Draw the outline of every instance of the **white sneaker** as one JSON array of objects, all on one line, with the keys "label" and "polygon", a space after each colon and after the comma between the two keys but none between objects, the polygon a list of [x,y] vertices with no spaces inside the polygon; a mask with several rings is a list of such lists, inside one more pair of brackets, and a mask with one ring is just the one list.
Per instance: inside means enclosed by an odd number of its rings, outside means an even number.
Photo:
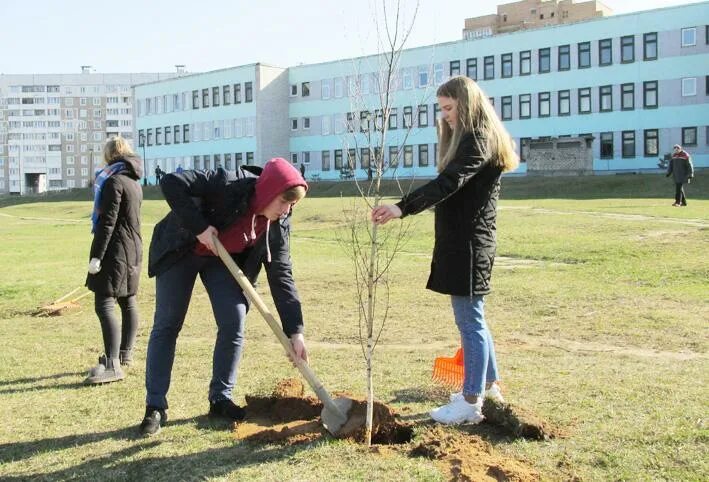
[{"label": "white sneaker", "polygon": [[482,401],[480,398],[476,404],[471,404],[462,399],[458,399],[431,411],[430,416],[436,421],[443,424],[450,425],[465,423],[469,423],[476,424],[481,422],[485,418],[482,414]]},{"label": "white sneaker", "polygon": [[[493,383],[490,389],[486,390],[483,397],[491,399],[500,403],[504,403],[504,399],[502,395],[500,387],[497,383]],[[463,398],[463,392],[455,392],[450,395],[450,401],[452,402]]]}]

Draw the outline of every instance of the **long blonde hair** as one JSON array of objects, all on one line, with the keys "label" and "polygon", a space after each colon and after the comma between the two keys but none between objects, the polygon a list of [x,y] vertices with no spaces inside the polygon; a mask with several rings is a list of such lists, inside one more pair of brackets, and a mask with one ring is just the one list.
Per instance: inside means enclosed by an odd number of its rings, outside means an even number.
[{"label": "long blonde hair", "polygon": [[494,166],[500,168],[503,172],[515,169],[519,163],[519,158],[515,150],[514,142],[498,117],[487,97],[475,82],[466,76],[454,76],[437,89],[437,96],[452,98],[457,104],[458,119],[454,130],[443,120],[438,120],[439,155],[438,164],[438,171],[442,172],[455,155],[463,135],[474,131],[478,134],[475,137],[482,156]]},{"label": "long blonde hair", "polygon": [[103,152],[104,161],[108,164],[111,164],[120,159],[124,159],[127,157],[136,156],[129,142],[121,136],[113,136],[108,139],[104,145]]}]

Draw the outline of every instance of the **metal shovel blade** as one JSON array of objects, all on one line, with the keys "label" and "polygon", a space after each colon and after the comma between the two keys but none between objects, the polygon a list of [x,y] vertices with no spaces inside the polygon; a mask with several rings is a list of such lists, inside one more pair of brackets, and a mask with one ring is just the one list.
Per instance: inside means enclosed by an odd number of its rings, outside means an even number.
[{"label": "metal shovel blade", "polygon": [[338,436],[342,427],[348,420],[348,415],[353,403],[351,399],[343,397],[340,397],[332,400],[338,411],[335,411],[329,408],[325,405],[321,413],[321,421],[326,430],[333,436]]}]

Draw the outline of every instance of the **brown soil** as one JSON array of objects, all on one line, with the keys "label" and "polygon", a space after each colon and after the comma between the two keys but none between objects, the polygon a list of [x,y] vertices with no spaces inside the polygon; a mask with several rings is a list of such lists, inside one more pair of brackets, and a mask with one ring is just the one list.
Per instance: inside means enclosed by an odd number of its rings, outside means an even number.
[{"label": "brown soil", "polygon": [[484,423],[494,425],[513,436],[537,440],[548,440],[552,438],[564,438],[568,434],[561,429],[553,426],[529,410],[513,404],[499,403],[490,400],[486,400],[483,406],[483,413],[486,419]]},{"label": "brown soil", "polygon": [[[379,456],[388,456],[394,453],[426,457],[437,461],[450,476],[451,480],[481,481],[486,480],[509,481],[540,481],[540,475],[526,463],[497,453],[493,447],[478,436],[451,427],[433,426],[424,430],[414,443],[410,443],[413,436],[413,423],[402,422],[391,408],[384,404],[375,401],[372,442],[376,444],[370,452]],[[322,405],[318,399],[303,396],[303,385],[299,380],[289,379],[279,383],[271,396],[247,396],[246,420],[235,425],[234,435],[237,439],[258,443],[276,443],[288,445],[312,442],[330,435],[321,425],[320,416]],[[501,429],[512,436],[543,440],[564,435],[563,433],[527,410],[513,405],[497,403],[487,400],[483,407],[486,423]],[[348,420],[339,432],[339,438],[346,438],[358,443],[364,443],[365,436],[366,400],[353,399],[353,405],[348,414]]]},{"label": "brown soil", "polygon": [[455,431],[449,431],[437,425],[421,435],[420,440],[409,453],[413,456],[421,456],[435,460],[450,474],[451,480],[476,481],[537,481],[541,479],[538,472],[524,462],[503,456],[495,451],[492,446],[478,437]]}]

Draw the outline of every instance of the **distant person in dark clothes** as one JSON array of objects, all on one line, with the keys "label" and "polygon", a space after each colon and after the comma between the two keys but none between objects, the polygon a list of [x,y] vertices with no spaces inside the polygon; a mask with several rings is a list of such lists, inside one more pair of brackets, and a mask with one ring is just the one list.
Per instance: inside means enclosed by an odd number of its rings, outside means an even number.
[{"label": "distant person in dark clothes", "polygon": [[[120,365],[130,365],[139,320],[136,297],[139,283],[142,260],[142,245],[140,219],[142,191],[138,181],[143,175],[142,162],[133,152],[127,141],[121,137],[111,137],[104,146],[104,160],[108,165],[96,174],[94,185],[95,196],[92,220],[94,236],[90,251],[90,259],[86,284],[95,294],[95,310],[101,324],[104,346],[104,354],[100,356],[98,365],[91,369],[84,383],[97,384],[121,380],[125,376]],[[117,301],[123,316],[120,325],[113,310]]]},{"label": "distant person in dark clothes", "polygon": [[156,185],[160,185],[160,182],[164,174],[159,165],[157,165],[154,172],[155,173],[156,181]]},{"label": "distant person in dark clothes", "polygon": [[181,165],[182,164],[178,165],[175,171],[177,174],[181,174],[183,171],[183,169]]},{"label": "distant person in dark clothes", "polygon": [[685,193],[685,188],[686,184],[690,183],[694,173],[691,158],[687,152],[683,150],[681,146],[677,144],[673,148],[672,157],[668,165],[667,177],[672,176],[675,184],[675,201],[672,206],[678,207],[687,205]]},{"label": "distant person in dark clothes", "polygon": [[301,163],[300,168],[300,172],[302,177],[304,178],[305,176],[306,167],[305,167],[304,163]]},{"label": "distant person in dark clothes", "polygon": [[291,207],[306,195],[307,184],[296,168],[285,159],[277,158],[267,162],[264,167],[244,166],[236,172],[228,172],[223,169],[200,171],[191,170],[166,175],[160,185],[171,212],[155,226],[149,252],[149,276],[156,276],[156,305],[153,328],[149,340],[146,369],[146,413],[139,429],[146,436],[158,432],[167,419],[167,393],[169,389],[177,339],[185,318],[198,274],[208,294],[218,328],[213,356],[212,378],[208,388],[209,414],[235,421],[244,419],[245,411],[232,401],[232,392],[236,383],[244,336],[244,323],[249,306],[241,288],[216,253],[213,238],[215,234],[253,284],[264,265],[275,306],[282,321],[284,333],[289,337],[295,353],[307,362],[301,305],[292,275],[289,241]]}]

